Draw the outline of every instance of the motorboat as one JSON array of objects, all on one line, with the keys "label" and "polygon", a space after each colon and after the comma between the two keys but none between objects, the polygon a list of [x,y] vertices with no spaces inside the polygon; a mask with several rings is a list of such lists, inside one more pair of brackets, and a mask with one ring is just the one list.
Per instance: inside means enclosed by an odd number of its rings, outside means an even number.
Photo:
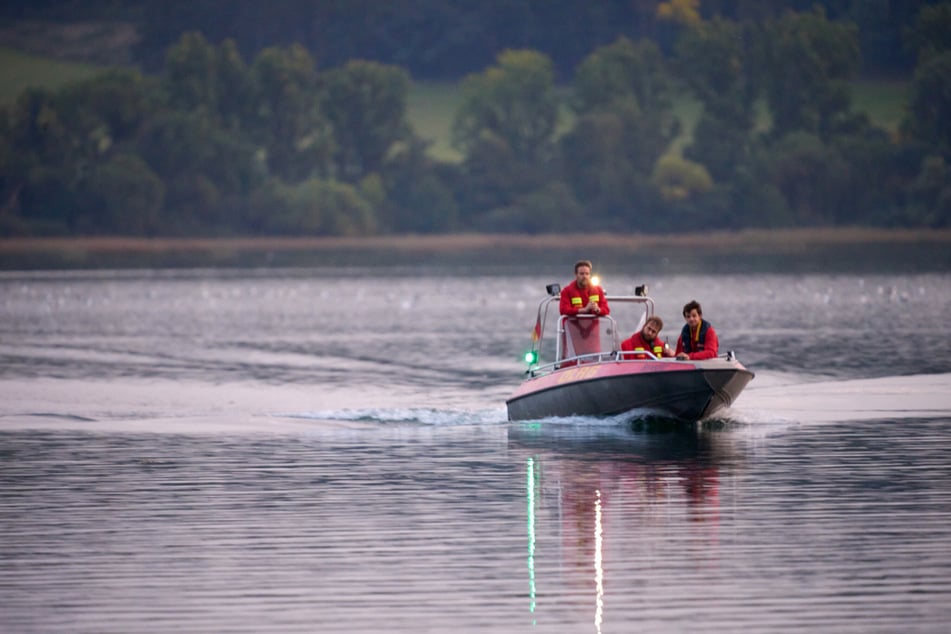
[{"label": "motorboat", "polygon": [[[607,417],[634,411],[684,422],[700,421],[731,405],[754,376],[731,351],[711,360],[682,360],[662,356],[662,350],[621,351],[620,342],[640,329],[648,317],[654,314],[654,302],[647,294],[646,286],[639,286],[631,296],[606,296],[612,309],[609,316],[565,316],[558,314],[560,285],[547,285],[548,295],[539,303],[531,350],[524,356],[529,365],[526,379],[506,402],[509,420],[514,421],[573,416]],[[624,314],[632,315],[628,332],[620,329]]]}]

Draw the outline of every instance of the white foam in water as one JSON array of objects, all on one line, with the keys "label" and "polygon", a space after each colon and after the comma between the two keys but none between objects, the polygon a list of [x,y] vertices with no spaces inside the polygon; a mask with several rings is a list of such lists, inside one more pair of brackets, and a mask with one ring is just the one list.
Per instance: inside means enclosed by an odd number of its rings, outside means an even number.
[{"label": "white foam in water", "polygon": [[[81,427],[87,429],[117,429],[167,432],[264,431],[299,430],[302,423],[328,426],[399,423],[433,426],[472,425],[503,425],[508,422],[504,404],[488,398],[472,407],[405,407],[384,403],[377,407],[326,409],[308,408],[317,398],[299,386],[271,386],[240,384],[205,386],[179,384],[162,380],[127,380],[108,383],[69,379],[5,380],[5,398],[0,414],[5,427]],[[816,381],[801,375],[761,372],[731,407],[717,414],[713,421],[749,425],[790,422],[809,423],[861,420],[921,418],[951,416],[951,373],[865,379]],[[592,426],[605,429],[652,418],[657,413],[640,410],[605,419],[582,417],[551,418],[540,422],[553,426]]]},{"label": "white foam in water", "polygon": [[443,410],[430,408],[391,409],[381,408],[326,410],[310,412],[282,414],[287,417],[317,420],[356,421],[383,423],[415,423],[425,425],[470,425],[497,424],[506,420],[506,415],[503,409],[491,409],[471,411],[457,410]]},{"label": "white foam in water", "polygon": [[774,374],[758,375],[737,400],[729,412],[745,422],[785,420],[803,422],[829,422],[840,421],[951,416],[951,373],[867,379],[835,380],[808,382],[799,377]]}]

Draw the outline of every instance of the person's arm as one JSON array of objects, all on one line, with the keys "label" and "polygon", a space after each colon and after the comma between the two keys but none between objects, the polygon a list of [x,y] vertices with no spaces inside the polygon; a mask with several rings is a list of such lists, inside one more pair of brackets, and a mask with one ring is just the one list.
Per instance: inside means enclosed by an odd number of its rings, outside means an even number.
[{"label": "person's arm", "polygon": [[683,340],[682,336],[678,335],[677,340],[675,352],[675,356],[679,355],[683,353]]},{"label": "person's arm", "polygon": [[716,358],[718,354],[718,338],[714,329],[711,326],[706,332],[704,344],[704,350],[690,353],[689,356],[691,360],[699,360]]},{"label": "person's arm", "polygon": [[579,312],[579,307],[573,305],[571,300],[572,300],[571,294],[569,292],[568,287],[562,290],[560,298],[560,314],[563,315],[576,316]]}]

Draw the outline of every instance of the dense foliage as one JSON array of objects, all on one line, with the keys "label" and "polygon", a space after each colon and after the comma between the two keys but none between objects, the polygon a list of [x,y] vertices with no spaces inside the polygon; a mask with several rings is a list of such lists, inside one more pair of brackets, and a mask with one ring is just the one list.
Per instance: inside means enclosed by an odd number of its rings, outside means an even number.
[{"label": "dense foliage", "polygon": [[[861,66],[862,31],[848,21],[833,20],[821,7],[800,13],[739,10],[747,3],[703,3],[720,6],[719,16],[706,20],[697,0],[671,0],[654,13],[661,39],[620,37],[592,47],[571,70],[567,91],[558,85],[559,63],[539,48],[507,48],[461,82],[462,101],[453,124],[453,141],[464,158],[455,164],[435,161],[407,121],[405,106],[412,76],[405,66],[357,58],[319,67],[310,48],[294,42],[262,48],[250,57],[234,39],[216,43],[197,31],[180,36],[166,51],[159,73],[113,70],[58,91],[29,90],[0,115],[0,235],[109,234],[136,235],[360,235],[395,232],[691,231],[712,228],[807,225],[951,226],[951,50],[951,2],[924,6],[904,32],[916,62],[907,119],[897,135],[877,128],[851,108],[849,85]],[[689,90],[703,109],[683,151],[672,147],[682,130],[673,108],[675,91]],[[141,8],[173,14],[189,4],[152,3]],[[368,20],[380,16],[378,7],[391,3],[367,3]],[[501,3],[509,10],[541,7],[527,3]],[[471,9],[472,3],[449,3],[444,6]]]},{"label": "dense foliage", "polygon": [[433,0],[283,0],[274,3],[257,0],[201,0],[177,1],[135,0],[7,0],[0,5],[0,19],[120,20],[134,24],[142,37],[136,51],[136,60],[152,73],[163,66],[166,51],[184,32],[197,31],[212,43],[232,39],[245,57],[252,58],[265,48],[300,44],[309,50],[322,68],[338,67],[351,59],[366,59],[400,66],[417,78],[454,80],[492,64],[498,54],[507,49],[533,49],[549,57],[560,80],[567,80],[578,63],[593,50],[624,36],[631,40],[651,39],[669,53],[679,33],[671,21],[720,17],[735,21],[764,21],[781,17],[786,11],[807,12],[819,5],[831,20],[852,22],[860,29],[858,42],[867,70],[875,73],[911,70],[915,54],[903,45],[902,30],[912,24],[920,8],[938,0]]}]

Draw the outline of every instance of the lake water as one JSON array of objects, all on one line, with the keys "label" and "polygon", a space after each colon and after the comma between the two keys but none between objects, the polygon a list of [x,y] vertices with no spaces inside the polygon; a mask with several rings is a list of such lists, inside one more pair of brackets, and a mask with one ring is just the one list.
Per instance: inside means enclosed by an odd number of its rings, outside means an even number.
[{"label": "lake water", "polygon": [[951,274],[626,275],[602,271],[608,293],[625,294],[646,281],[672,341],[681,325],[680,306],[695,297],[719,332],[722,350],[732,349],[757,376],[733,407],[713,422],[669,429],[629,417],[507,422],[504,401],[520,382],[536,309],[547,283],[569,281],[564,270],[423,267],[0,273],[0,632],[782,632],[944,632],[951,613]]}]

